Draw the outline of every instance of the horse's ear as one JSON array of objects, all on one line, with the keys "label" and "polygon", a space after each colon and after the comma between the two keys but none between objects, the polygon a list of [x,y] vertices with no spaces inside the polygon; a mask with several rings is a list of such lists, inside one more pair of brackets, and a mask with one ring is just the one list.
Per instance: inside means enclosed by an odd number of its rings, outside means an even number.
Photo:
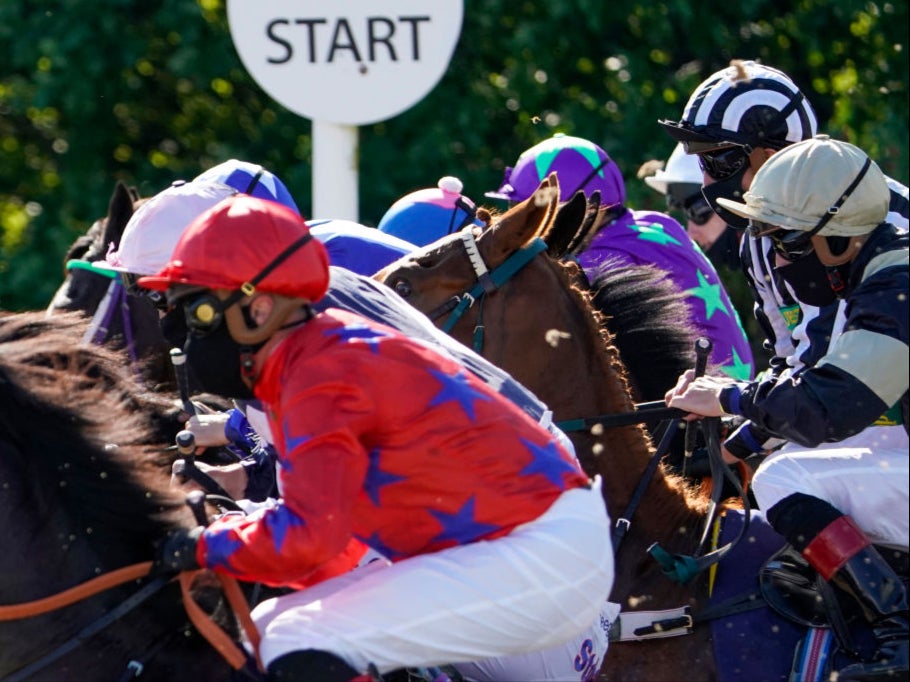
[{"label": "horse's ear", "polygon": [[505,258],[535,237],[547,231],[555,214],[559,196],[558,183],[554,173],[541,182],[538,188],[531,197],[514,206],[497,218],[478,240],[478,244],[485,261],[489,267],[495,267],[503,262]]},{"label": "horse's ear", "polygon": [[134,211],[134,195],[138,195],[137,189],[126,186],[123,182],[118,180],[115,186],[109,205],[108,214],[102,244],[105,250],[109,244],[119,245],[124,230]]},{"label": "horse's ear", "polygon": [[588,198],[584,217],[580,224],[576,233],[572,238],[566,250],[566,254],[578,254],[587,247],[597,230],[603,224],[603,212],[600,201],[601,199],[601,194],[600,190],[595,190]]},{"label": "horse's ear", "polygon": [[558,259],[565,255],[569,246],[585,221],[587,208],[587,202],[583,190],[578,190],[570,200],[558,208],[555,216],[549,228],[543,237],[548,246],[548,251],[551,256]]}]

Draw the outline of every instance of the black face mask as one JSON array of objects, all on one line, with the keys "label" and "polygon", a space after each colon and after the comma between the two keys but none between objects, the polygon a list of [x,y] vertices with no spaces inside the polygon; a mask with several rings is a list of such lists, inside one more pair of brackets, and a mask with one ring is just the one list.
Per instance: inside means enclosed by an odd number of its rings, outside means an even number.
[{"label": "black face mask", "polygon": [[814,250],[805,256],[795,261],[774,268],[791,288],[796,297],[800,302],[817,307],[824,307],[834,303],[839,298],[832,286],[832,277],[839,278],[843,281],[845,274],[842,270],[845,266],[841,266],[837,268],[828,268],[820,262]]},{"label": "black face mask", "polygon": [[724,267],[734,271],[740,270],[740,257],[739,252],[740,240],[740,236],[734,228],[726,227],[714,243],[710,246],[705,254],[712,263],[718,270]]},{"label": "black face mask", "polygon": [[702,187],[702,193],[712,208],[729,226],[739,230],[745,230],[749,224],[748,220],[720,206],[717,201],[718,198],[726,198],[737,202],[744,203],[743,197],[742,178],[751,166],[747,162],[741,169],[730,176]]},{"label": "black face mask", "polygon": [[243,380],[241,374],[244,362],[252,362],[252,355],[264,344],[259,344],[255,347],[241,346],[231,337],[226,323],[223,322],[204,337],[189,333],[184,350],[191,375],[195,383],[204,391],[228,398],[252,400],[255,396],[252,390]]}]

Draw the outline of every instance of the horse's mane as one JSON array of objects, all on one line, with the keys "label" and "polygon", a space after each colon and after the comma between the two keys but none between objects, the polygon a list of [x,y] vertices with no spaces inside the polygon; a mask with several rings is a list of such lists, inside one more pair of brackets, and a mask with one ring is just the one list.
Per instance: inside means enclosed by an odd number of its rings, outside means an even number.
[{"label": "horse's mane", "polygon": [[683,372],[694,365],[694,343],[697,333],[690,321],[690,313],[684,294],[676,289],[662,270],[650,265],[630,265],[608,260],[598,266],[591,277],[592,304],[600,311],[610,329],[621,329],[624,333],[612,335],[623,361],[630,366],[651,368],[647,373],[639,373],[636,399],[642,401],[662,399]]},{"label": "horse's mane", "polygon": [[[549,258],[546,260],[580,311],[587,313],[587,327],[592,338],[600,338],[603,351],[600,357],[606,368],[622,382],[629,392],[631,380],[623,354],[626,343],[617,344],[618,336],[610,331],[611,324],[631,324],[626,318],[636,311],[640,315],[642,310],[653,314],[653,325],[638,322],[633,333],[639,345],[655,345],[651,348],[628,350],[637,353],[640,361],[654,362],[662,371],[669,367],[682,366],[680,373],[670,375],[670,385],[674,385],[679,374],[691,365],[694,346],[694,334],[691,330],[683,297],[672,285],[667,283],[659,270],[650,266],[629,266],[615,267],[608,273],[598,273],[609,281],[608,285],[622,291],[623,287],[617,285],[624,276],[635,282],[635,295],[612,296],[619,301],[619,314],[613,319],[608,318],[617,302],[611,300],[605,311],[598,303],[596,297],[613,293],[587,287],[584,273],[575,261],[561,261]],[[703,491],[694,483],[662,466],[664,481],[668,487],[684,498],[688,509],[697,514],[704,514],[708,500]],[[660,352],[665,338],[676,347],[675,360],[663,360]],[[642,429],[642,437],[648,438],[644,426],[630,426]],[[658,383],[656,379],[647,385]]]},{"label": "horse's mane", "polygon": [[[59,499],[77,528],[92,529],[89,541],[110,550],[112,544],[125,551],[162,536],[176,520],[177,509],[183,510],[181,497],[168,489],[167,459],[161,450],[150,446],[154,426],[139,386],[128,372],[128,360],[121,354],[102,347],[79,343],[85,320],[74,313],[47,318],[40,312],[0,315],[0,446],[4,453],[4,465],[19,470],[32,487],[29,514],[41,514],[54,498]],[[137,552],[150,557],[147,545]]]}]

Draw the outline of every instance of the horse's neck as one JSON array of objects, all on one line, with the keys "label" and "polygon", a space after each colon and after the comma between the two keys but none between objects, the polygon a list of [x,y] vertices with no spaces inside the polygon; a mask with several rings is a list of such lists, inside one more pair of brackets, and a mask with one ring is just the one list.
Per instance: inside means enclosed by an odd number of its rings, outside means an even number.
[{"label": "horse's neck", "polygon": [[[544,306],[551,311],[547,339],[526,327],[522,340],[510,339],[513,351],[495,360],[533,391],[554,410],[554,420],[559,421],[633,411],[634,407],[624,369],[616,348],[589,311],[580,293],[564,291],[565,298],[557,304]],[[631,520],[631,528],[617,556],[616,579],[613,594],[625,609],[634,605],[636,595],[650,594],[649,605],[638,604],[638,608],[670,608],[686,602],[693,591],[670,582],[646,551],[652,543],[659,542],[670,550],[685,553],[694,551],[701,528],[702,512],[689,501],[681,481],[667,477],[659,466]],[[654,454],[652,443],[641,425],[571,433],[578,457],[589,474],[600,473],[607,506],[613,521],[625,514],[630,501]],[[516,319],[508,327],[510,335],[522,327],[522,320]],[[540,343],[546,343],[546,350],[541,350]]]}]

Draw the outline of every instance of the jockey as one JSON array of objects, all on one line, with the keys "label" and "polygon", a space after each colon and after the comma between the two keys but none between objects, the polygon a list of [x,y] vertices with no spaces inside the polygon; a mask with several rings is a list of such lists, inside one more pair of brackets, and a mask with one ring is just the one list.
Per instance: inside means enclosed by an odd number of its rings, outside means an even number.
[{"label": "jockey", "polygon": [[390,264],[415,250],[415,245],[410,242],[374,228],[365,226],[349,220],[331,219],[327,220],[307,220],[311,234],[326,247],[331,263],[365,276],[371,276]]},{"label": "jockey", "polygon": [[436,187],[423,189],[412,192],[398,199],[385,213],[377,226],[381,232],[402,239],[419,247],[432,243],[445,236],[459,231],[469,225],[483,226],[476,219],[476,208],[474,202],[462,194],[463,184],[457,177],[447,176],[440,179]]},{"label": "jockey", "polygon": [[[684,375],[667,397],[669,406],[711,417],[729,413],[746,416],[763,429],[791,442],[762,462],[752,479],[755,497],[770,523],[820,574],[858,605],[877,637],[877,650],[864,661],[840,670],[836,677],[843,680],[906,679],[908,668],[908,608],[906,591],[899,577],[871,543],[907,550],[910,543],[910,508],[908,504],[908,398],[910,353],[908,349],[908,232],[887,222],[890,192],[884,175],[865,153],[853,145],[820,135],[778,151],[758,170],[742,203],[719,197],[720,207],[748,220],[750,235],[772,241],[776,272],[798,299],[820,307],[842,300],[845,305],[844,331],[833,339],[824,356],[793,379],[724,384],[716,379]],[[892,426],[881,417],[893,414]]]},{"label": "jockey", "polygon": [[[680,141],[688,154],[697,155],[703,171],[703,192],[715,211],[731,226],[741,231],[747,227],[747,220],[718,204],[719,197],[739,201],[763,163],[776,152],[795,142],[811,138],[816,133],[817,121],[813,108],[794,82],[782,71],[751,61],[734,60],[729,67],[712,74],[694,90],[679,121],[663,120],[658,123],[675,139]],[[754,237],[747,235],[740,240],[741,265],[754,296],[754,315],[766,339],[765,346],[773,352],[769,373],[786,381],[806,367],[814,365],[827,352],[831,339],[841,333],[846,317],[843,300],[822,307],[815,300],[796,300],[777,272],[772,240],[768,236]],[[753,422],[745,422],[723,443],[727,454],[743,459],[756,454],[764,454],[784,443]],[[907,228],[910,211],[907,188],[888,178],[891,195],[887,220],[898,227]]]},{"label": "jockey", "polygon": [[539,185],[540,181],[552,172],[558,174],[561,202],[567,201],[580,189],[588,196],[599,190],[601,204],[606,207],[606,219],[587,248],[578,255],[578,261],[590,279],[594,279],[597,269],[608,261],[624,264],[653,265],[667,273],[679,290],[686,293],[693,325],[713,342],[711,361],[714,370],[736,379],[749,379],[755,374],[752,352],[738,316],[713,266],[678,222],[668,215],[650,211],[634,211],[626,207],[625,185],[618,166],[601,147],[585,139],[557,134],[522,153],[514,168],[507,168],[504,179],[498,190],[484,196],[516,202],[526,200]]},{"label": "jockey", "polygon": [[235,159],[231,159],[214,166],[195,177],[193,182],[214,182],[230,186],[238,192],[252,196],[277,202],[290,208],[299,214],[299,209],[291,193],[283,181],[276,175],[267,170],[258,164]]},{"label": "jockey", "polygon": [[667,161],[665,169],[659,169],[652,175],[643,178],[647,185],[665,197],[668,210],[680,212],[686,217],[686,231],[703,251],[719,273],[726,269],[739,272],[739,235],[735,230],[729,229],[724,221],[713,210],[702,192],[703,173],[696,157],[685,153],[681,144],[677,144]]},{"label": "jockey", "polygon": [[[552,422],[552,413],[535,396],[504,372],[444,333],[387,287],[354,271],[371,269],[369,264],[391,256],[396,248],[413,249],[407,242],[349,221],[313,221],[311,233],[323,240],[331,261],[329,290],[313,309],[332,307],[354,312],[385,324],[447,356],[476,375],[549,430],[570,451],[572,443]],[[196,180],[190,183],[176,183],[145,203],[151,207],[140,211],[126,227],[118,250],[108,257],[134,284],[135,276],[153,274],[165,266],[179,238],[194,219],[236,192],[220,183]],[[233,497],[261,501],[268,497],[277,497],[273,440],[266,417],[255,401],[237,401],[244,409],[224,413],[191,415],[186,427],[194,433],[198,446],[217,446],[249,440],[264,444],[269,458],[244,458],[239,464],[213,466],[197,461],[196,466],[219,482]],[[607,632],[620,607],[605,600],[597,617],[584,633],[560,646],[525,654],[478,661],[458,667],[478,680],[549,679],[586,680],[602,661],[608,646]],[[173,310],[161,318],[171,345],[182,348],[187,338],[182,310]],[[352,547],[332,569],[340,573],[373,559],[376,552],[355,552]],[[133,286],[131,292],[146,295],[159,293]],[[548,671],[556,677],[541,677],[541,671]],[[174,470],[179,472],[182,463],[178,461]],[[253,508],[242,499],[241,506]]]},{"label": "jockey", "polygon": [[[168,310],[164,299],[156,293],[136,286],[137,277],[156,273],[168,259],[179,236],[190,222],[225,199],[238,193],[236,188],[221,181],[226,180],[249,188],[251,180],[240,171],[252,169],[258,183],[256,189],[263,198],[268,197],[295,210],[296,206],[280,179],[258,166],[244,162],[233,161],[214,167],[223,170],[234,168],[234,173],[208,174],[216,179],[199,179],[189,182],[179,180],[149,199],[138,208],[125,227],[118,249],[110,251],[98,267],[119,271],[129,294],[148,297],[159,308],[161,332],[172,347],[182,348],[186,334],[182,315]],[[196,404],[200,413],[189,417],[187,428],[193,432],[199,447],[229,447],[242,455],[239,462],[221,470],[226,489],[237,497],[260,501],[275,493],[274,454],[269,448],[270,441],[265,416],[255,404],[239,402],[236,408],[223,412],[203,412],[203,406]],[[200,462],[198,467],[206,472],[209,466]],[[179,470],[183,463],[177,462],[174,470]],[[196,383],[190,376],[191,385]]]},{"label": "jockey", "polygon": [[196,219],[182,235],[166,267],[155,276],[142,278],[139,285],[166,293],[170,303],[185,311],[188,326],[187,359],[206,388],[228,388],[235,398],[259,398],[266,406],[280,456],[281,501],[253,518],[222,517],[207,528],[172,535],[161,545],[158,566],[170,571],[204,566],[245,580],[292,586],[357,538],[382,552],[392,563],[377,562],[305,590],[263,602],[252,614],[263,636],[261,654],[270,680],[351,681],[372,667],[379,671],[481,659],[556,646],[578,634],[594,620],[613,583],[609,523],[597,481],[590,483],[572,456],[549,433],[516,406],[449,359],[383,325],[336,308],[315,313],[309,304],[322,298],[329,285],[328,257],[297,214],[272,202],[237,195]]}]

